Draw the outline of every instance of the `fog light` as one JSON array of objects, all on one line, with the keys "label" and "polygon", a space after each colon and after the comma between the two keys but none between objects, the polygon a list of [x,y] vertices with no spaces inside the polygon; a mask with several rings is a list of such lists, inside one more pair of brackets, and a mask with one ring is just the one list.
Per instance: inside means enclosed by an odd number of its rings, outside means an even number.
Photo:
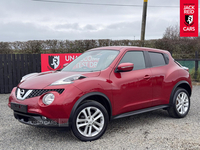
[{"label": "fog light", "polygon": [[49,93],[45,95],[42,100],[45,105],[49,105],[50,104],[54,101],[55,97],[54,94],[50,93]]}]

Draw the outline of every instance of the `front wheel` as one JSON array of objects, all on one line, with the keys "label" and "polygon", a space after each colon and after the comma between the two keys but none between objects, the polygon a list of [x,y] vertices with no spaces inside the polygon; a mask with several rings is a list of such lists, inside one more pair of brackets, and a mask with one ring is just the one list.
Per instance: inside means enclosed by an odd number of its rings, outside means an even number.
[{"label": "front wheel", "polygon": [[90,101],[85,103],[84,103],[76,110],[72,120],[72,124],[71,128],[74,135],[79,139],[83,141],[91,141],[95,140],[99,138],[103,135],[106,130],[108,122],[108,114],[104,106],[99,103],[95,101]]},{"label": "front wheel", "polygon": [[173,96],[173,103],[172,105],[168,110],[169,115],[176,118],[181,118],[185,117],[188,113],[190,108],[190,98],[188,93],[185,89],[179,88],[175,91],[175,92]]}]

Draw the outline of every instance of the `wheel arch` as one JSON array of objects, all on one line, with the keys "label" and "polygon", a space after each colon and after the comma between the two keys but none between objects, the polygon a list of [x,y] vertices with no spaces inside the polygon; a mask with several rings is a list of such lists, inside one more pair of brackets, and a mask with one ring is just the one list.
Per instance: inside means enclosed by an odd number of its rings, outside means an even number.
[{"label": "wheel arch", "polygon": [[69,121],[69,126],[71,126],[72,119],[75,112],[78,107],[82,104],[88,101],[89,100],[95,101],[98,102],[104,106],[108,113],[109,119],[110,121],[112,114],[112,107],[111,103],[109,99],[105,94],[98,92],[90,92],[92,93],[88,93],[84,95],[80,98],[77,100],[72,109],[70,114]]},{"label": "wheel arch", "polygon": [[175,86],[174,86],[170,96],[170,103],[168,104],[172,105],[173,103],[173,96],[177,88],[182,88],[186,90],[188,92],[189,96],[190,97],[192,93],[192,90],[190,84],[186,81],[179,81],[178,84],[177,82]]}]

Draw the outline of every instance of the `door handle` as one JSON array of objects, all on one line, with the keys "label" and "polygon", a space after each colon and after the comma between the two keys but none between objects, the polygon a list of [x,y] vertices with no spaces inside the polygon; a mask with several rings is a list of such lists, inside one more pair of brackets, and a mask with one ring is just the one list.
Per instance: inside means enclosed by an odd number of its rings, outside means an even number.
[{"label": "door handle", "polygon": [[150,79],[152,77],[150,75],[146,75],[145,74],[144,79]]}]

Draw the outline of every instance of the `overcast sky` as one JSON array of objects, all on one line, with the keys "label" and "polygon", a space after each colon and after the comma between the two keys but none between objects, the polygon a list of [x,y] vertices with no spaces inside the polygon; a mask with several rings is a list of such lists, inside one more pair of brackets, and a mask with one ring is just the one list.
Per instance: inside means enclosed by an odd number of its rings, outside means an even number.
[{"label": "overcast sky", "polygon": [[[139,5],[142,7],[128,6],[105,6],[85,5],[61,3],[40,2],[29,0],[0,0],[0,41],[5,41],[9,42],[16,41],[41,40],[55,39],[60,40],[106,39],[128,39],[132,40],[136,39],[140,39],[143,0],[72,0],[53,0],[55,1],[76,2],[89,3],[108,4],[131,5]],[[153,6],[179,6],[179,0],[148,0],[146,32],[145,39],[155,39],[162,38],[165,29],[169,26],[179,24],[179,7],[150,7]]]}]

